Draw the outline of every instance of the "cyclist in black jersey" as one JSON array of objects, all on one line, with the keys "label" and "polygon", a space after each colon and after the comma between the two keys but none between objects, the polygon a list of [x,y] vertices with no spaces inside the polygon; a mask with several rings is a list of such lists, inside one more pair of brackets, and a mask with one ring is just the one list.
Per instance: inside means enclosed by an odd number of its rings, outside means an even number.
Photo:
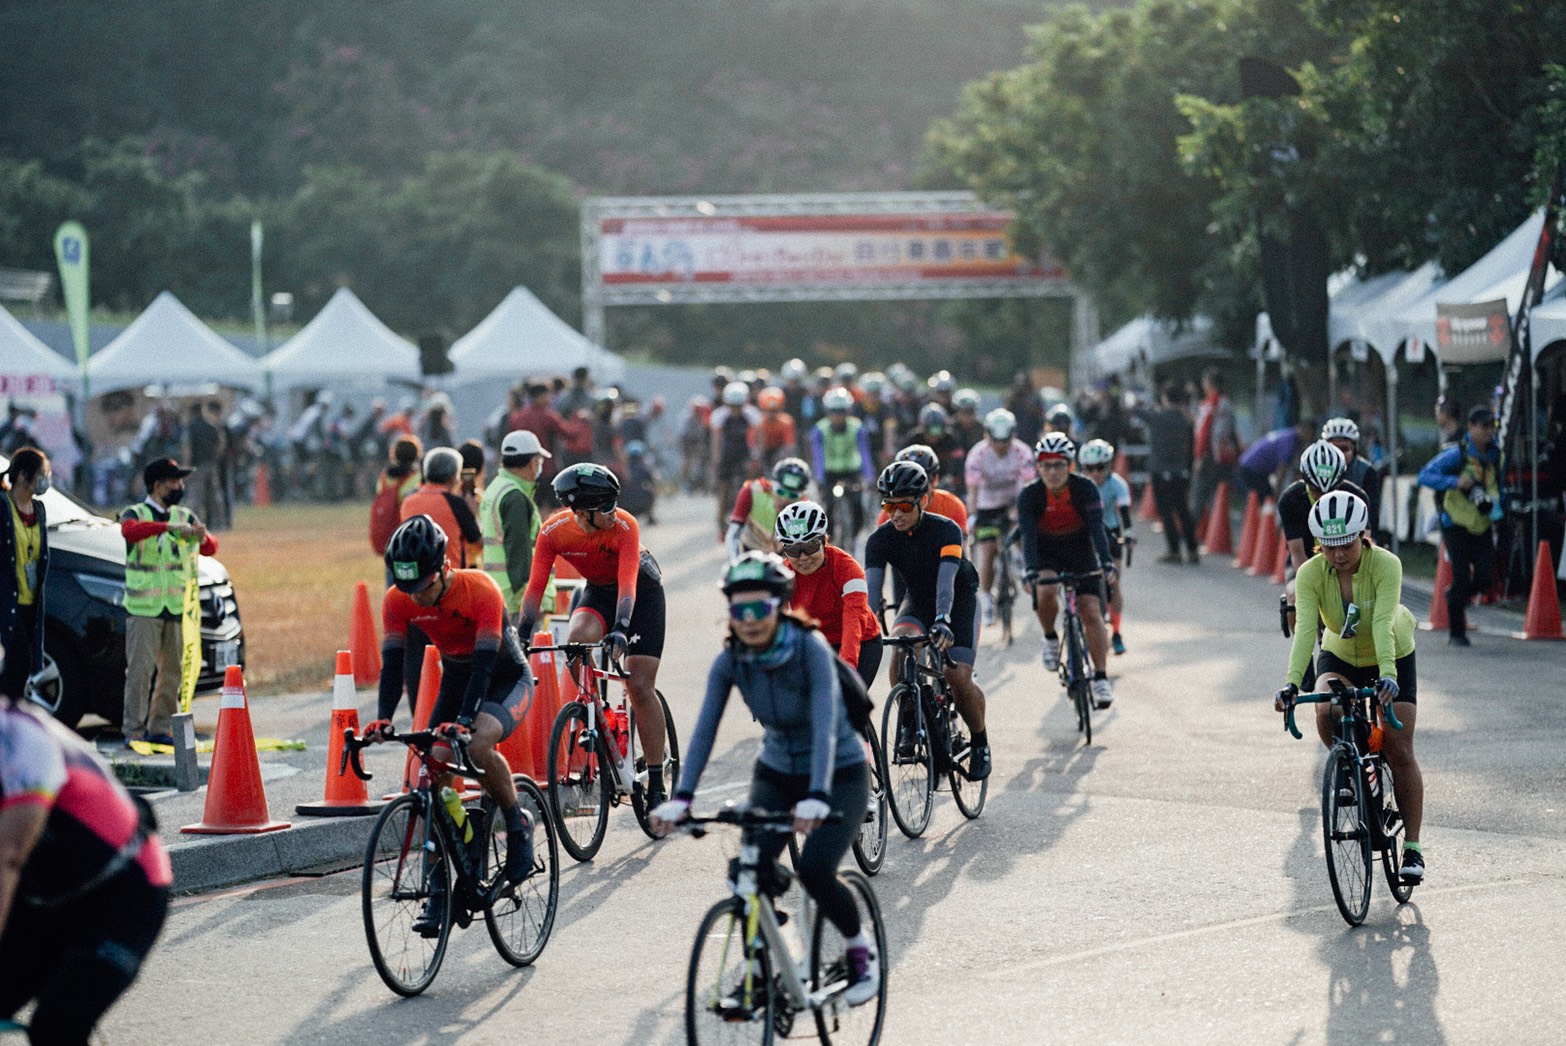
[{"label": "cyclist in black jersey", "polygon": [[[912,461],[895,461],[882,472],[876,487],[890,519],[869,535],[864,553],[871,611],[881,616],[886,567],[894,567],[906,581],[907,591],[897,611],[891,635],[927,634],[948,659],[944,674],[958,710],[972,734],[972,753],[967,774],[974,781],[990,776],[991,760],[985,725],[985,694],[972,678],[977,644],[977,571],[963,553],[963,531],[952,519],[926,511],[931,487],[929,473]],[[894,682],[898,665],[895,657],[892,668]]]},{"label": "cyclist in black jersey", "polygon": [[[1353,494],[1369,504],[1365,491],[1347,478],[1346,459],[1335,443],[1322,440],[1307,446],[1299,461],[1300,479],[1284,488],[1277,501],[1277,524],[1288,547],[1291,572],[1285,591],[1286,633],[1292,634],[1294,626],[1294,584],[1292,575],[1312,554],[1310,550],[1314,542],[1309,529],[1309,515],[1314,504],[1327,492],[1340,491]],[[1307,668],[1307,685],[1314,685],[1314,667]]]}]

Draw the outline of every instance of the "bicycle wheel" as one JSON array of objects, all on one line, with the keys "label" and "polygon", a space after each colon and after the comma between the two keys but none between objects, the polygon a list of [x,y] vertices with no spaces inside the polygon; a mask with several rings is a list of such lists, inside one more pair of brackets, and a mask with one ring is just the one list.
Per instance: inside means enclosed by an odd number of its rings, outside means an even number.
[{"label": "bicycle wheel", "polygon": [[870,786],[869,802],[865,820],[853,842],[852,846],[856,861],[866,875],[875,876],[884,864],[887,827],[888,801],[882,771],[884,757],[881,745],[873,724],[867,724],[866,740]]},{"label": "bicycle wheel", "polygon": [[961,768],[967,763],[971,746],[966,725],[954,711],[950,719],[949,733],[953,755],[949,775],[949,780],[953,798],[960,812],[968,819],[977,819],[981,814],[987,799],[988,779],[975,782],[966,777]]},{"label": "bicycle wheel", "polygon": [[1009,551],[1003,544],[997,554],[1001,565],[998,572],[997,589],[994,599],[997,618],[1000,624],[1005,645],[1011,646],[1014,638],[1013,627],[1013,612],[1016,596],[1016,588],[1009,565]]},{"label": "bicycle wheel", "polygon": [[772,1043],[775,1037],[771,961],[764,948],[749,953],[746,940],[745,904],[740,898],[730,897],[714,905],[702,920],[692,950],[686,993],[686,1035],[689,1044]]},{"label": "bicycle wheel", "polygon": [[428,826],[426,817],[427,791],[399,796],[386,807],[375,822],[365,853],[362,881],[362,917],[368,945],[375,968],[388,987],[401,996],[418,995],[432,983],[443,960],[451,930],[452,904],[446,903],[437,936],[427,938],[413,929],[413,924],[433,892],[451,898],[451,866],[442,835]]},{"label": "bicycle wheel", "polygon": [[900,831],[909,838],[917,838],[927,827],[932,815],[935,772],[928,728],[917,693],[903,683],[893,688],[883,711],[882,735],[893,742],[883,747],[883,777],[886,783],[890,811]]},{"label": "bicycle wheel", "polygon": [[816,991],[839,985],[815,1011],[818,1034],[822,1044],[865,1044],[871,1046],[878,1042],[884,1022],[889,967],[886,934],[875,894],[868,880],[852,870],[839,872],[840,881],[852,892],[862,920],[870,925],[880,966],[880,981],[877,994],[861,1006],[849,1006],[842,1000],[841,989],[847,987],[849,971],[846,953],[847,941],[833,923],[817,909],[811,948],[810,973],[812,986]]},{"label": "bicycle wheel", "polygon": [[[1372,878],[1372,846],[1366,821],[1363,783],[1359,777],[1358,766],[1352,750],[1344,745],[1338,745],[1329,752],[1322,784],[1322,810],[1324,839],[1329,877],[1337,905],[1343,917],[1352,927],[1362,924],[1368,910]],[[1340,790],[1353,795],[1351,800],[1340,797]]]},{"label": "bicycle wheel", "polygon": [[517,885],[504,883],[502,875],[507,855],[507,835],[504,816],[497,811],[491,819],[491,831],[487,853],[489,895],[493,898],[483,914],[490,937],[501,957],[514,966],[526,966],[536,961],[549,940],[558,905],[559,869],[557,835],[543,794],[536,784],[524,775],[514,775],[520,807],[533,821],[534,873]]},{"label": "bicycle wheel", "polygon": [[1067,656],[1072,680],[1070,688],[1070,695],[1076,707],[1079,729],[1084,735],[1084,745],[1092,745],[1092,700],[1086,645],[1080,619],[1072,615],[1067,628]]},{"label": "bicycle wheel", "polygon": [[1407,903],[1412,894],[1413,884],[1403,884],[1400,873],[1400,861],[1406,829],[1401,812],[1396,803],[1393,775],[1390,766],[1382,758],[1378,763],[1382,792],[1382,839],[1383,847],[1380,852],[1381,863],[1390,892],[1399,904]]},{"label": "bicycle wheel", "polygon": [[599,761],[606,758],[603,734],[591,731],[587,706],[574,700],[566,704],[557,716],[552,730],[548,760],[549,794],[550,804],[559,832],[560,841],[575,861],[591,860],[600,847],[606,833],[611,783]]},{"label": "bicycle wheel", "polygon": [[[636,725],[634,711],[630,715],[630,744],[636,772],[636,779],[632,786],[631,803],[637,822],[648,838],[657,839],[651,828],[650,813],[646,800],[645,774],[647,767]],[[670,709],[661,691],[655,691],[663,716],[666,734],[663,776],[666,795],[672,793],[678,782],[680,763],[678,735]]]}]

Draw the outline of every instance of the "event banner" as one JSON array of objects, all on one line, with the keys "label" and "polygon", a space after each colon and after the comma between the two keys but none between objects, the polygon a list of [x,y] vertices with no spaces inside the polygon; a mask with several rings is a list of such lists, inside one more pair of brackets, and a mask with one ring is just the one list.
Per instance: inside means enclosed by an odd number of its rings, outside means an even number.
[{"label": "event banner", "polygon": [[56,258],[61,277],[61,285],[72,332],[75,351],[79,365],[85,369],[89,351],[89,242],[86,230],[79,222],[72,220],[60,224],[55,237]]},{"label": "event banner", "polygon": [[1509,312],[1506,299],[1468,304],[1436,304],[1436,345],[1439,359],[1443,365],[1500,361],[1505,358],[1510,344]]},{"label": "event banner", "polygon": [[1065,278],[1055,262],[1026,259],[1013,252],[1004,232],[1013,217],[1007,212],[962,213],[639,218],[605,218],[600,221],[599,268],[604,285],[651,286],[692,283],[785,286],[855,285],[878,286],[973,280]]}]

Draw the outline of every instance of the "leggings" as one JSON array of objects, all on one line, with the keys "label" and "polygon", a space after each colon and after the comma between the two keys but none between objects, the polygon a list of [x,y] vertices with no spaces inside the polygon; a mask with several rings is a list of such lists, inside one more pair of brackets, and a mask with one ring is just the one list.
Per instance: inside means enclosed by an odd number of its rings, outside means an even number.
[{"label": "leggings", "polygon": [[[837,879],[837,869],[863,822],[869,799],[869,779],[866,764],[862,762],[839,768],[832,778],[830,806],[843,815],[839,823],[822,824],[804,840],[796,870],[800,883],[845,939],[858,935],[862,923],[852,892]],[[787,775],[759,763],[755,767],[749,801],[752,808],[784,813],[809,795],[809,775]],[[763,864],[775,861],[787,843],[787,833],[768,831],[758,835]]]},{"label": "leggings", "polygon": [[865,684],[867,690],[873,686],[883,657],[883,645],[879,636],[861,642],[857,672]]}]

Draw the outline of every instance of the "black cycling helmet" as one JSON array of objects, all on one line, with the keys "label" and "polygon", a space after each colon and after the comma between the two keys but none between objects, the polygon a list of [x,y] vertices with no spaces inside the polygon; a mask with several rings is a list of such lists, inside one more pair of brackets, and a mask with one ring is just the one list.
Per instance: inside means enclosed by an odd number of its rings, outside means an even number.
[{"label": "black cycling helmet", "polygon": [[927,471],[916,462],[903,460],[890,463],[882,472],[877,481],[877,492],[882,500],[916,500],[928,493],[931,487],[931,480]]},{"label": "black cycling helmet", "polygon": [[911,461],[921,466],[929,476],[932,484],[938,479],[941,471],[939,458],[933,448],[923,444],[913,444],[901,449],[894,457],[894,461]]},{"label": "black cycling helmet", "polygon": [[721,580],[721,588],[726,597],[736,591],[760,589],[787,600],[793,595],[795,572],[782,557],[775,553],[753,550],[744,553],[727,564],[724,569]]},{"label": "black cycling helmet", "polygon": [[552,484],[560,503],[570,509],[599,512],[612,512],[616,507],[621,485],[613,472],[604,466],[592,463],[582,463],[568,467],[557,475]]},{"label": "black cycling helmet", "polygon": [[388,541],[384,559],[396,588],[409,593],[423,589],[445,564],[448,539],[446,533],[432,517],[426,514],[411,516],[399,526]]},{"label": "black cycling helmet", "polygon": [[802,459],[795,457],[780,459],[773,467],[771,477],[777,487],[791,495],[798,497],[803,497],[811,481],[811,469]]}]

